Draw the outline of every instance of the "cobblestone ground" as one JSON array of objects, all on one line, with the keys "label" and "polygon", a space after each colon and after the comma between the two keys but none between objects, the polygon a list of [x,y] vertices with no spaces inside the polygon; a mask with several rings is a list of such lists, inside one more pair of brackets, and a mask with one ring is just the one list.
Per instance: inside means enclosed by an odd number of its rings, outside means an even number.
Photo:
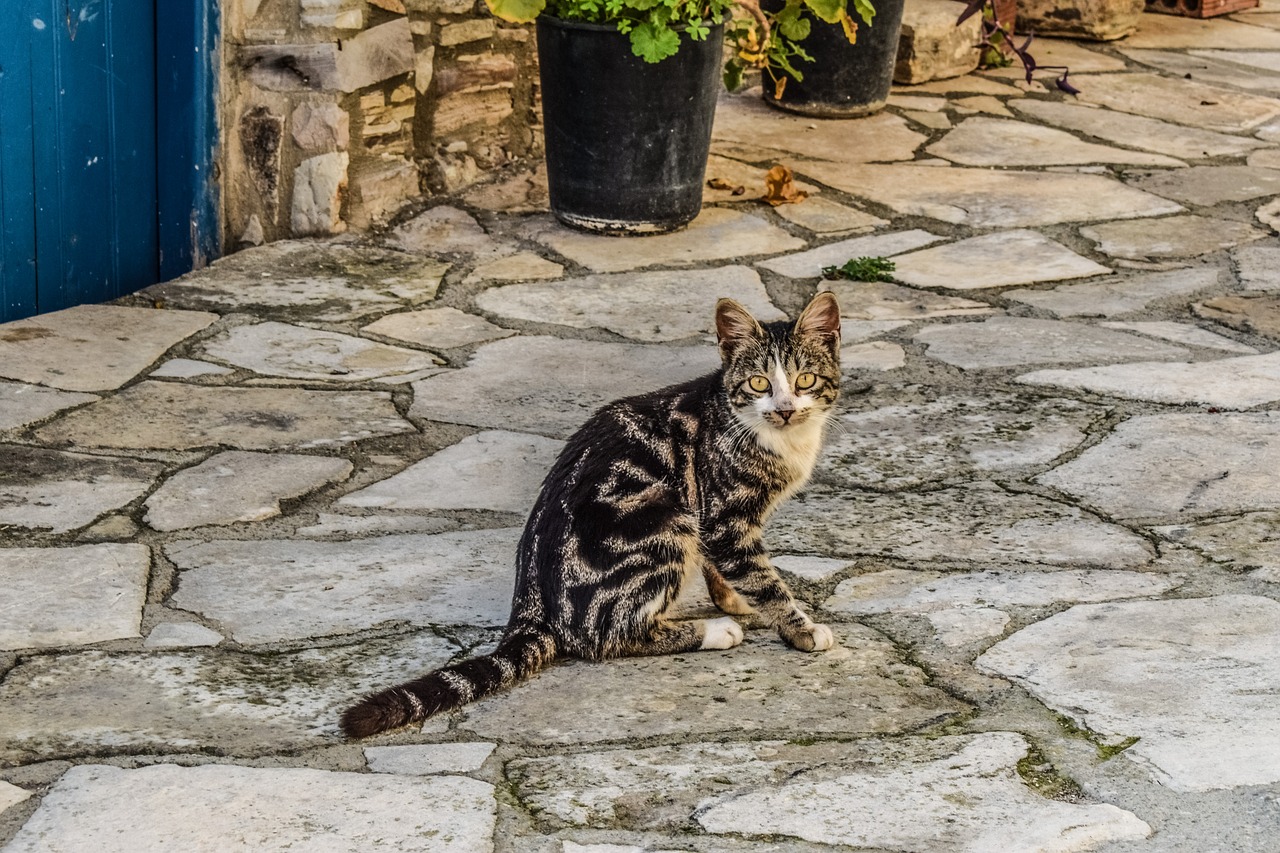
[{"label": "cobblestone ground", "polygon": [[[723,102],[709,176],[756,187],[773,161],[792,165],[811,198],[776,210],[721,190],[687,232],[644,239],[604,239],[563,230],[545,212],[539,175],[520,175],[423,212],[375,240],[283,243],[250,250],[111,306],[84,307],[0,327],[0,845],[2,851],[317,850],[760,853],[849,850],[997,853],[1029,851],[1276,851],[1280,831],[1280,243],[1274,235],[1280,172],[1280,23],[1265,10],[1210,24],[1150,15],[1140,35],[1108,47],[1047,43],[1084,93],[1076,100],[998,71],[902,90],[876,118],[824,123],[769,112],[749,95]],[[819,286],[821,267],[864,255],[894,258],[896,283],[840,282],[848,389],[815,484],[778,514],[768,533],[779,567],[840,641],[828,654],[797,654],[757,625],[733,651],[553,668],[528,684],[415,730],[356,744],[339,738],[334,718],[351,697],[490,646],[506,618],[514,543],[537,484],[565,437],[603,400],[680,380],[714,365],[709,324],[714,299],[729,294],[768,318],[795,312]]]}]

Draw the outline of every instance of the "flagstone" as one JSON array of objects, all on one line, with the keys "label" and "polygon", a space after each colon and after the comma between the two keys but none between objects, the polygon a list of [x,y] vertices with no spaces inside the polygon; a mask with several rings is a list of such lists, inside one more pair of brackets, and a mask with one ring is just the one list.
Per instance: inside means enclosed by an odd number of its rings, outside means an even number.
[{"label": "flagstone", "polygon": [[584,328],[603,328],[632,339],[647,342],[673,341],[714,332],[715,304],[724,296],[739,301],[760,321],[786,320],[786,315],[773,306],[757,272],[745,266],[728,266],[702,270],[662,271],[595,275],[558,282],[515,284],[492,288],[476,296],[478,308],[497,317]]},{"label": "flagstone", "polygon": [[[219,765],[188,767],[161,764],[135,769],[90,764],[69,769],[50,791],[36,811],[5,849],[7,853],[92,849],[106,853],[157,853],[177,849],[196,851],[251,849],[262,851],[363,849],[382,846],[406,853],[480,853],[493,850],[496,804],[493,785],[465,777],[436,777],[432,779],[280,767],[260,768]],[[120,791],[128,790],[128,808],[121,808]]]},{"label": "flagstone", "polygon": [[[1063,69],[1048,67],[1055,66],[1069,68],[1072,75],[1094,72],[1124,71],[1127,66],[1122,59],[1091,49],[1084,44],[1067,38],[1043,37],[1037,32],[1029,51],[1034,57],[1037,65],[1036,76],[1060,76]],[[1009,68],[985,68],[984,73],[992,76],[1025,79],[1025,71],[1020,62],[1015,61]],[[1016,28],[1020,36],[1025,30],[1036,31],[1036,27],[1025,27],[1019,22]]]},{"label": "flagstone", "polygon": [[1126,150],[1082,141],[1066,132],[1023,122],[978,117],[964,119],[948,134],[928,147],[929,153],[964,165],[977,166],[1040,166],[1103,163],[1174,167],[1186,166],[1181,161],[1155,154]]},{"label": "flagstone", "polygon": [[555,279],[560,277],[564,271],[563,265],[545,259],[531,252],[518,252],[520,253],[494,259],[478,265],[464,280],[468,283],[487,281],[517,281]]},{"label": "flagstone", "polygon": [[31,792],[9,783],[0,781],[0,814],[11,807],[28,799],[32,794]]},{"label": "flagstone", "polygon": [[1015,87],[1003,82],[983,76],[968,74],[963,76],[927,81],[922,83],[903,86],[895,85],[892,91],[903,93],[925,93],[949,96],[959,93],[983,94],[1021,98],[1024,93]]},{"label": "flagstone", "polygon": [[522,236],[542,244],[569,259],[595,272],[622,272],[649,266],[679,266],[755,255],[787,252],[804,247],[804,241],[759,218],[733,209],[708,207],[682,231],[630,239],[580,232],[559,224],[549,217],[533,217],[520,228]]},{"label": "flagstone", "polygon": [[270,321],[235,327],[202,344],[206,355],[264,375],[309,380],[355,382],[393,378],[432,369],[444,362],[434,356],[415,350],[391,346],[336,332],[310,329],[283,323]]},{"label": "flagstone", "polygon": [[172,605],[216,621],[240,644],[256,644],[350,633],[389,623],[504,626],[510,610],[517,528],[436,534],[401,534],[352,542],[301,540],[179,542],[166,546],[165,554],[182,570]]},{"label": "flagstone", "polygon": [[[1137,62],[1160,70],[1166,75],[1188,79],[1217,86],[1246,90],[1253,94],[1274,96],[1280,93],[1280,76],[1257,62],[1246,63],[1244,58],[1251,55],[1249,51],[1182,51],[1122,48],[1122,53]],[[1252,56],[1266,56],[1253,51]]]},{"label": "flagstone", "polygon": [[0,431],[21,428],[68,408],[99,399],[98,395],[62,391],[37,385],[15,382],[0,381]]},{"label": "flagstone", "polygon": [[377,747],[365,747],[364,751],[370,770],[375,773],[390,773],[405,776],[418,776],[445,773],[464,773],[478,771],[495,749],[496,743],[451,743]]},{"label": "flagstone", "polygon": [[486,740],[538,744],[574,744],[675,735],[688,736],[722,735],[729,719],[738,734],[781,731],[807,738],[825,734],[868,734],[910,731],[961,714],[968,706],[927,685],[924,672],[903,660],[899,651],[882,635],[859,624],[832,625],[837,646],[820,654],[804,654],[789,648],[769,629],[750,629],[746,642],[732,650],[593,662],[572,661],[546,669],[534,680],[471,705],[458,728]]},{"label": "flagstone", "polygon": [[[879,113],[863,118],[814,120],[810,118],[781,113],[769,107],[758,97],[729,95],[721,98],[717,108],[713,132],[713,140],[777,149],[805,158],[820,160],[837,160],[843,163],[910,160],[926,137],[909,128],[905,120],[889,113]],[[860,140],[856,146],[848,144],[851,137]]]},{"label": "flagstone", "polygon": [[1001,642],[977,659],[978,670],[1012,679],[1049,706],[1113,743],[1134,740],[1122,755],[1148,769],[1160,784],[1180,793],[1280,782],[1280,710],[1274,701],[1273,686],[1280,681],[1280,665],[1274,651],[1280,640],[1280,604],[1270,599],[1242,594],[1207,598],[1080,605],[1028,627]]},{"label": "flagstone", "polygon": [[1280,197],[1261,206],[1256,210],[1255,215],[1258,221],[1265,226],[1271,229],[1271,231],[1280,233]]},{"label": "flagstone", "polygon": [[188,648],[216,646],[224,640],[223,636],[215,631],[193,622],[164,622],[156,625],[149,633],[143,644],[144,648]]},{"label": "flagstone", "polygon": [[995,608],[975,607],[958,607],[927,613],[926,618],[933,628],[936,640],[949,648],[960,648],[971,643],[1002,636],[1011,618],[1008,614]]},{"label": "flagstone", "polygon": [[146,500],[146,523],[156,530],[167,531],[210,525],[226,525],[264,520],[281,514],[280,501],[301,496],[328,484],[346,479],[354,469],[350,461],[341,458],[242,451],[227,451],[214,455],[197,465],[174,474]]},{"label": "flagstone", "polygon": [[24,658],[0,684],[0,699],[7,711],[0,718],[0,761],[11,764],[116,751],[166,753],[199,752],[245,756],[311,748],[337,737],[337,712],[363,694],[444,665],[459,651],[458,646],[427,631],[411,636],[366,642],[357,646],[326,647],[261,655],[227,650],[157,651],[130,653],[92,651]]},{"label": "flagstone", "polygon": [[782,555],[772,555],[771,561],[775,567],[784,572],[812,581],[822,582],[853,564],[849,561],[798,555]]},{"label": "flagstone", "polygon": [[1133,399],[1170,404],[1199,404],[1228,409],[1245,409],[1280,399],[1280,352],[1194,363],[1178,362],[1143,362],[1070,370],[1042,370],[1017,377],[1016,381],[1027,384],[1071,388]]},{"label": "flagstone", "polygon": [[388,246],[408,253],[429,255],[460,254],[505,255],[514,254],[516,249],[500,242],[486,233],[473,216],[457,208],[443,205],[425,211],[393,229],[384,240]]},{"label": "flagstone", "polygon": [[[766,176],[772,165],[753,165],[712,153],[707,161],[703,191],[704,204],[725,202],[744,203],[757,203],[766,192]],[[821,192],[820,188],[802,181],[794,181],[795,189],[813,196]],[[712,180],[724,181],[733,185],[733,189],[718,189],[708,186]],[[734,194],[739,187],[744,191]]]},{"label": "flagstone", "polygon": [[1097,250],[1113,257],[1136,259],[1194,257],[1262,238],[1266,233],[1241,222],[1188,214],[1154,219],[1146,218],[1117,221],[1082,227],[1079,233],[1098,244]]},{"label": "flagstone", "polygon": [[1141,322],[1109,322],[1099,323],[1102,327],[1135,332],[1180,344],[1219,350],[1241,354],[1258,354],[1258,350],[1252,347],[1191,324],[1168,321],[1143,321]]},{"label": "flagstone", "polygon": [[202,361],[183,358],[175,358],[165,362],[149,374],[149,378],[173,378],[178,379],[193,378],[203,376],[224,376],[234,372],[231,368]]},{"label": "flagstone", "polygon": [[1108,363],[1122,361],[1181,358],[1189,354],[1187,350],[1125,333],[1069,322],[1018,317],[994,317],[980,322],[929,325],[917,332],[913,339],[926,345],[929,357],[966,369],[980,369],[1063,362]]},{"label": "flagstone", "polygon": [[916,94],[912,89],[899,87],[891,92],[887,101],[888,106],[904,109],[918,110],[930,112],[936,112],[946,109],[948,102],[946,98],[941,96],[932,96],[925,94]]},{"label": "flagstone", "polygon": [[1037,481],[1083,500],[1117,518],[1185,520],[1229,513],[1280,509],[1280,484],[1273,475],[1280,463],[1280,417],[1273,413],[1209,413],[1135,416],[1117,426],[1110,436],[1072,461],[1038,477]]},{"label": "flagstone", "polygon": [[1256,291],[1280,291],[1280,247],[1249,245],[1232,250],[1232,256],[1240,283],[1245,290]]},{"label": "flagstone", "polygon": [[481,345],[464,368],[416,382],[410,417],[541,434],[564,439],[605,402],[698,377],[719,367],[719,359],[714,346],[678,347],[568,340],[547,337],[523,336]]},{"label": "flagstone", "polygon": [[223,445],[244,449],[306,448],[340,445],[375,436],[412,432],[414,426],[399,416],[387,392],[347,391],[329,392],[287,388],[235,388],[190,386],[177,383],[146,381],[65,416],[39,429],[36,436],[48,443],[130,449],[186,449]]},{"label": "flagstone", "polygon": [[1064,128],[1077,131],[1121,145],[1159,153],[1182,159],[1199,159],[1223,156],[1240,156],[1265,145],[1262,141],[1189,127],[1117,111],[1063,102],[1035,99],[1023,99],[1013,103],[1013,107],[1019,112]]},{"label": "flagstone", "polygon": [[317,513],[315,523],[297,528],[296,535],[310,537],[334,537],[347,539],[405,533],[438,533],[456,529],[457,525],[444,518],[425,517],[420,514],[396,515],[381,514],[375,515],[350,515],[331,513]]},{"label": "flagstone", "polygon": [[843,346],[840,354],[842,371],[847,374],[854,371],[867,370],[884,372],[902,368],[906,362],[906,353],[902,347],[894,343],[882,341],[874,341]]},{"label": "flagstone", "polygon": [[1252,152],[1247,159],[1247,166],[1256,168],[1271,169],[1280,169],[1280,149],[1272,148]]},{"label": "flagstone", "polygon": [[1013,114],[1003,102],[997,98],[989,95],[974,95],[968,97],[952,99],[951,106],[956,112],[962,115],[970,115],[978,113],[982,113],[1012,118]]},{"label": "flagstone", "polygon": [[443,307],[388,315],[362,328],[361,332],[392,338],[436,350],[444,350],[502,338],[517,334],[512,330],[505,329],[479,317],[448,307]]},{"label": "flagstone", "polygon": [[903,116],[916,123],[924,126],[933,130],[944,130],[949,129],[953,126],[950,120],[944,113],[935,113],[906,110],[902,111]]},{"label": "flagstone", "polygon": [[147,309],[108,305],[82,305],[0,325],[0,377],[72,391],[104,391],[120,387],[148,367],[172,347],[215,322],[217,315],[200,312]]},{"label": "flagstone", "polygon": [[889,221],[820,196],[812,196],[800,204],[782,205],[774,209],[776,213],[783,218],[810,231],[821,234],[831,234],[869,231],[881,226],[890,225]]},{"label": "flagstone", "polygon": [[1189,49],[1221,48],[1232,50],[1280,50],[1280,33],[1223,18],[1199,19],[1178,16],[1153,14],[1143,16],[1141,29],[1126,40],[1126,48]]},{"label": "flagstone", "polygon": [[958,168],[940,168],[918,165],[852,165],[811,162],[799,167],[807,176],[852,195],[882,204],[904,215],[916,215],[979,228],[1021,228],[1062,223],[1160,215],[1182,211],[1181,206],[1100,175]]},{"label": "flagstone", "polygon": [[946,239],[921,229],[912,229],[853,238],[826,244],[813,249],[759,262],[757,266],[791,278],[821,277],[823,268],[829,266],[840,266],[852,259],[863,257],[890,257]]},{"label": "flagstone", "polygon": [[945,296],[885,282],[852,282],[833,280],[824,282],[823,286],[835,293],[840,305],[842,318],[847,318],[842,325],[842,331],[849,320],[875,322],[905,321],[946,316],[978,316],[996,313],[996,309],[984,302],[957,297]]},{"label": "flagstone", "polygon": [[1214,131],[1233,132],[1245,131],[1280,115],[1280,103],[1274,99],[1235,91],[1191,81],[1144,73],[1088,75],[1073,78],[1074,85],[1081,90],[1079,100],[1121,111]]},{"label": "flagstone", "polygon": [[519,170],[510,176],[490,183],[481,183],[466,190],[461,198],[468,204],[482,210],[497,211],[513,214],[541,213],[548,211],[548,188],[545,162],[539,159],[532,168]]},{"label": "flagstone", "polygon": [[201,309],[221,313],[249,313],[260,319],[344,321],[420,305],[434,298],[449,264],[437,260],[384,249],[323,242],[285,240],[239,251],[213,262],[209,267],[145,290],[145,295],[174,307]]},{"label": "flagstone", "polygon": [[918,494],[908,492],[883,494],[817,486],[784,504],[770,523],[764,538],[778,552],[813,553],[830,558],[876,557],[939,566],[985,564],[992,568],[1027,566],[1134,568],[1147,564],[1155,555],[1146,540],[1119,526],[1107,523],[1074,507],[1029,494],[1010,493],[988,482]]},{"label": "flagstone", "polygon": [[1166,540],[1191,547],[1215,562],[1239,571],[1251,570],[1275,582],[1280,579],[1276,574],[1280,569],[1280,512],[1246,513],[1238,518],[1226,521],[1212,521],[1156,527],[1154,531]]},{"label": "flagstone", "polygon": [[894,278],[908,285],[965,290],[990,288],[1108,274],[1108,269],[1031,230],[1015,230],[983,235],[895,257]]},{"label": "flagstone", "polygon": [[1188,296],[1218,286],[1220,275],[1216,268],[1189,268],[1177,270],[1116,276],[1095,282],[1065,285],[1048,290],[1020,290],[1006,291],[1001,295],[1006,299],[1031,305],[1051,312],[1058,316],[1094,316],[1109,317],[1135,312],[1156,301]]},{"label": "flagstone", "polygon": [[1244,201],[1280,194],[1280,171],[1249,166],[1194,166],[1179,171],[1133,172],[1126,173],[1125,178],[1127,183],[1161,196],[1194,205],[1211,206],[1226,201]]},{"label": "flagstone", "polygon": [[162,464],[131,459],[74,453],[17,445],[0,445],[0,526],[10,526],[61,533],[87,526],[98,518],[131,502],[145,493],[165,469]]},{"label": "flagstone", "polygon": [[527,513],[533,505],[543,480],[563,447],[563,442],[541,436],[497,430],[487,430],[463,439],[391,477],[342,497],[336,505],[346,507],[404,509],[480,509],[508,512]]},{"label": "flagstone", "polygon": [[900,489],[949,481],[981,471],[1007,472],[1049,463],[1084,442],[1088,427],[1106,414],[1105,409],[1068,400],[1028,400],[1005,394],[982,397],[954,395],[922,400],[914,394],[906,398],[900,388],[883,395],[892,402],[868,410],[841,414],[832,428],[815,477],[822,482],[851,488]]},{"label": "flagstone", "polygon": [[1263,295],[1251,294],[1242,296],[1224,296],[1215,298],[1193,306],[1193,310],[1197,315],[1243,331],[1280,339],[1280,295],[1268,294]]},{"label": "flagstone", "polygon": [[[140,636],[140,623],[151,563],[149,548],[140,544],[107,543],[53,548],[0,548],[0,582],[7,593],[0,605],[0,649],[7,650],[72,646]],[[6,703],[6,717],[14,707]]]}]

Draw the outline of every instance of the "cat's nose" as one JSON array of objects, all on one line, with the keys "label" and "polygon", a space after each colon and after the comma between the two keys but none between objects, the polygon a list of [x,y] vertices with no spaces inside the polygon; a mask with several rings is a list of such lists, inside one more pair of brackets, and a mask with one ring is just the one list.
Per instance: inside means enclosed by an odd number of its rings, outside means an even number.
[{"label": "cat's nose", "polygon": [[794,414],[794,410],[790,409],[776,409],[775,412],[784,422],[789,422],[790,418]]}]

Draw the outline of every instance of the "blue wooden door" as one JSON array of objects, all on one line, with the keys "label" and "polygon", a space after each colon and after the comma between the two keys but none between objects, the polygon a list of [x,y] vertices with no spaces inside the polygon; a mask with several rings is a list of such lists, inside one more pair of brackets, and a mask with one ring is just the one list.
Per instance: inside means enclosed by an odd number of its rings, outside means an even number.
[{"label": "blue wooden door", "polygon": [[155,282],[160,274],[157,194],[156,0],[0,0],[0,236],[0,321],[114,298]]}]

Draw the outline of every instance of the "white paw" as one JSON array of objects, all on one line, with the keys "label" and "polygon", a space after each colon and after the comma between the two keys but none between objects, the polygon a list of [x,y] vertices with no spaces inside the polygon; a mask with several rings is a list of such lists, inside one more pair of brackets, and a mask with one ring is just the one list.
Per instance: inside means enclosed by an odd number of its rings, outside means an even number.
[{"label": "white paw", "polygon": [[742,628],[735,620],[729,617],[723,617],[704,621],[705,631],[701,649],[706,650],[720,650],[733,648],[743,642],[744,636]]},{"label": "white paw", "polygon": [[809,651],[825,651],[833,647],[835,643],[832,630],[826,624],[813,624],[812,629],[813,648]]}]

